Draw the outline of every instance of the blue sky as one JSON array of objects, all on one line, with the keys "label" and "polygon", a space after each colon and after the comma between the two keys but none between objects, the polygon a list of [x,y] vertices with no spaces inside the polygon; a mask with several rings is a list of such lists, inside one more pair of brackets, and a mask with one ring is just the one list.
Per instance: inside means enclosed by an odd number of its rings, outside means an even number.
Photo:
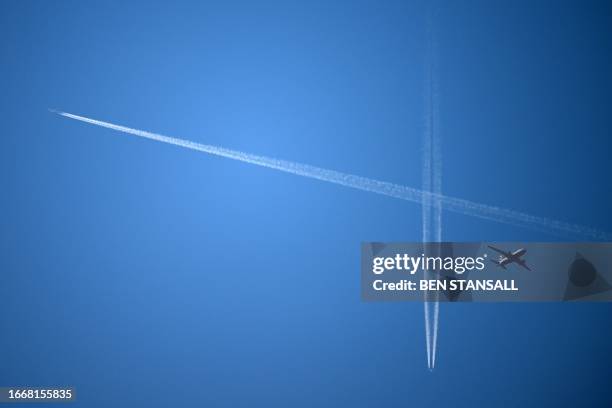
[{"label": "blue sky", "polygon": [[[46,110],[53,108],[178,137],[418,187],[421,182],[421,139],[424,127],[424,84],[427,10],[434,8],[438,48],[444,193],[449,195],[612,231],[610,169],[612,10],[603,2],[436,2],[226,2],[161,3],[3,2],[0,17],[3,95],[0,145],[2,274],[1,385],[75,385],[79,406],[192,405],[221,406],[398,406],[433,404],[508,406],[604,405],[612,400],[607,387],[610,362],[610,306],[606,304],[441,305],[437,369],[430,374],[427,368],[421,303],[367,304],[359,299],[359,250],[361,241],[420,241],[420,206],[135,138],[59,118]],[[460,241],[557,241],[557,237],[444,212],[443,238]]]}]

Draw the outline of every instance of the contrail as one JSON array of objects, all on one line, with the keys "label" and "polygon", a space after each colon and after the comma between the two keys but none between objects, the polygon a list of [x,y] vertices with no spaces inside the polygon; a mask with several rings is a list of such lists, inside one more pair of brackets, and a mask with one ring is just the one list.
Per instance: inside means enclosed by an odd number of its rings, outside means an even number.
[{"label": "contrail", "polygon": [[[439,104],[437,64],[437,45],[433,27],[433,15],[429,25],[429,82],[429,97],[430,121],[431,157],[433,165],[431,166],[432,190],[439,197],[442,193],[442,164],[440,132],[439,125],[440,121],[439,116]],[[433,242],[442,242],[442,204],[439,198],[433,198],[432,203],[432,228],[434,232]],[[432,348],[431,370],[435,367],[437,347],[437,341],[439,324],[439,310],[440,304],[439,299],[440,293],[436,290],[435,295],[433,319]],[[441,247],[437,246],[438,253]]]},{"label": "contrail", "polygon": [[[430,77],[431,73],[428,65],[426,62],[425,99],[425,118],[423,138],[422,143],[422,178],[421,187],[424,192],[432,192],[432,145],[431,130],[432,126],[431,111],[431,92]],[[432,331],[431,311],[432,307],[429,290],[423,291],[424,299],[424,316],[427,362],[428,369],[432,370]],[[423,194],[421,202],[422,230],[422,243],[425,244],[431,241],[432,196],[428,194]],[[429,279],[428,271],[423,268],[423,279]],[[429,49],[425,58],[429,59]],[[424,245],[424,251],[428,250]]]},{"label": "contrail", "polygon": [[[441,145],[439,133],[439,117],[437,67],[437,53],[433,27],[433,16],[430,10],[427,20],[427,48],[425,58],[425,87],[424,91],[425,123],[423,137],[423,157],[422,190],[433,192],[437,196],[441,196],[442,174]],[[431,371],[435,367],[439,314],[439,292],[435,291],[435,298],[431,301],[427,290],[424,294],[425,298],[424,307],[426,346],[428,362],[428,367]],[[424,196],[422,202],[422,218],[423,242],[442,242],[442,205],[439,198],[429,197]]]},{"label": "contrail", "polygon": [[370,192],[417,203],[421,203],[423,196],[427,195],[434,199],[440,200],[443,208],[456,213],[544,232],[564,237],[577,237],[603,241],[612,241],[612,234],[585,226],[557,221],[512,210],[478,203],[467,200],[424,191],[415,188],[377,180],[309,165],[247,153],[211,145],[207,145],[122,126],[61,111],[53,111],[61,116],[145,138],[178,146],[269,168],[292,174],[328,182],[364,191]]}]

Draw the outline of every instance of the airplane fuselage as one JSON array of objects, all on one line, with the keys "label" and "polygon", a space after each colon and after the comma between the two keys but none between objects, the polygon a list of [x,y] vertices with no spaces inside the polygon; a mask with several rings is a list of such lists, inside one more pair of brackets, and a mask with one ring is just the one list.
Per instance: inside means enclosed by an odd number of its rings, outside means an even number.
[{"label": "airplane fuselage", "polygon": [[527,249],[521,248],[515,251],[510,254],[512,259],[518,259],[522,256],[528,251],[525,250]]}]

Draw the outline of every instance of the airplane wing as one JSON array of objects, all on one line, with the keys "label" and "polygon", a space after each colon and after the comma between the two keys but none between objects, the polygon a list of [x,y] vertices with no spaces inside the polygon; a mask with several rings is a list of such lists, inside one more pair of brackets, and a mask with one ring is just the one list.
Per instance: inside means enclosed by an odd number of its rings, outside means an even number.
[{"label": "airplane wing", "polygon": [[512,257],[511,256],[511,254],[493,246],[489,245],[487,245],[489,248],[503,255],[508,258]]}]

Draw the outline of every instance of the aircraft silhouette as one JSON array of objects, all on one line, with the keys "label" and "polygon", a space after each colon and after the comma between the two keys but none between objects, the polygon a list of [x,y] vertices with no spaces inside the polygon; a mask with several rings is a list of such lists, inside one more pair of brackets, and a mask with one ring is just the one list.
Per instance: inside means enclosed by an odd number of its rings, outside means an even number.
[{"label": "aircraft silhouette", "polygon": [[499,253],[500,255],[498,260],[490,260],[495,264],[504,269],[506,269],[506,266],[512,263],[515,263],[530,271],[531,270],[527,265],[524,259],[520,258],[528,251],[526,249],[522,248],[516,250],[512,252],[507,252],[493,246],[488,245],[489,248]]}]

